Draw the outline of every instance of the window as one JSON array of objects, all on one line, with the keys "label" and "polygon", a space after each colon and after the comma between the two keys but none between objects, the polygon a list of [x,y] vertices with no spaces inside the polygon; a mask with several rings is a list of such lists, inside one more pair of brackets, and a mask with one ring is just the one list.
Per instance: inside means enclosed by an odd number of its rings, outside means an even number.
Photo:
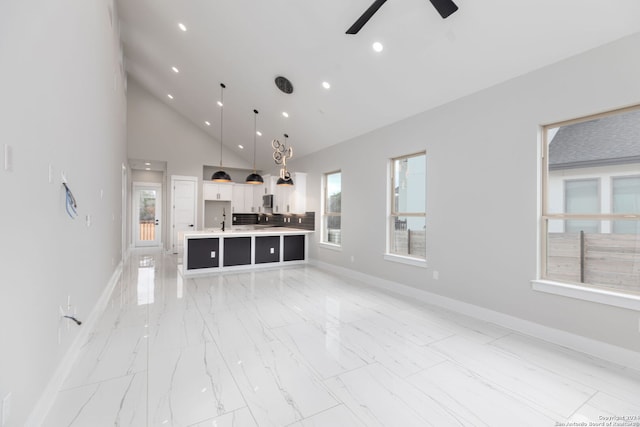
[{"label": "window", "polygon": [[[590,214],[600,213],[599,179],[581,179],[579,180],[569,180],[565,181],[565,213]],[[581,231],[595,233],[599,232],[599,222],[591,220],[567,220],[565,223],[565,232],[579,232]]]},{"label": "window", "polygon": [[604,289],[624,294],[640,295],[640,175],[640,139],[636,138],[640,131],[640,109],[636,107],[544,127],[543,177],[541,267],[541,279],[578,285],[580,289]]},{"label": "window", "polygon": [[324,174],[324,181],[323,183],[324,193],[323,197],[324,203],[322,229],[322,242],[339,246],[341,245],[341,172],[337,171]]},{"label": "window", "polygon": [[390,190],[391,198],[389,220],[388,250],[389,254],[415,258],[424,260],[426,256],[426,153],[420,153],[391,159],[390,178],[391,186]]},{"label": "window", "polygon": [[[614,177],[612,180],[612,212],[624,214],[629,213],[640,212],[640,176],[634,176],[630,177]],[[614,221],[612,232],[618,234],[623,234],[640,235],[640,222],[636,221],[623,220],[621,221]]]}]

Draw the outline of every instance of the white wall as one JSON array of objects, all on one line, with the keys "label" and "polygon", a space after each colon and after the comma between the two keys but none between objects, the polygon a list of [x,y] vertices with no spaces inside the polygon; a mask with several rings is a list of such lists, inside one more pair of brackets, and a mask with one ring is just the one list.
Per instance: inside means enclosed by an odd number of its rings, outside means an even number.
[{"label": "white wall", "polygon": [[[68,294],[80,320],[85,320],[112,276],[121,258],[121,164],[126,161],[125,138],[126,103],[120,71],[117,29],[110,26],[107,1],[33,0],[1,0],[0,5],[0,144],[10,144],[13,150],[13,169],[9,173],[0,167],[0,397],[12,392],[12,408],[8,426],[22,426],[79,330],[77,326],[66,329],[66,323],[62,323],[61,343],[58,343],[59,305],[66,305]],[[60,177],[63,170],[77,200],[79,217],[73,220],[65,212],[65,196]],[[48,181],[49,164],[53,170],[52,183]],[[85,215],[91,215],[91,227],[85,224]]]},{"label": "white wall", "polygon": [[[342,252],[311,245],[310,254],[312,258],[552,327],[640,352],[638,312],[532,291],[529,280],[537,278],[539,138],[541,125],[640,103],[640,34],[629,37],[520,77],[432,110],[296,160],[294,169],[309,172],[307,183],[308,209],[320,212],[322,172],[342,170]],[[427,151],[427,269],[384,260],[387,183],[386,173],[388,158],[422,151]],[[440,280],[433,280],[433,270],[439,271]]]},{"label": "white wall", "polygon": [[[219,141],[173,110],[163,102],[155,97],[134,80],[129,80],[127,95],[128,109],[128,157],[132,158],[167,162],[167,176],[176,175],[194,176],[199,178],[198,193],[198,228],[202,228],[202,178],[204,165],[220,165],[220,148]],[[252,165],[225,147],[223,153],[223,166],[230,168],[250,169]]]}]

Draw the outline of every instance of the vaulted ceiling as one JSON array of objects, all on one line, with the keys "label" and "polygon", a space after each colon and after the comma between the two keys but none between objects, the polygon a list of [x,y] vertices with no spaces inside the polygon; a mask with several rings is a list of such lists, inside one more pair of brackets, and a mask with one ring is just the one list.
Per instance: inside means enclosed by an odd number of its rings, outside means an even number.
[{"label": "vaulted ceiling", "polygon": [[[356,36],[344,33],[374,0],[117,0],[127,73],[149,91],[210,135],[216,144],[220,136],[220,83],[224,81],[224,144],[251,162],[253,154],[254,109],[258,109],[258,168],[271,168],[271,140],[287,133],[295,155],[299,157],[376,129],[600,45],[640,31],[640,2],[636,0],[481,0],[455,0],[460,10],[443,20],[428,0],[388,0]],[[273,82],[277,76],[285,76],[293,83],[293,94],[282,93]],[[384,45],[382,52],[375,52],[371,45],[377,41]],[[323,87],[322,82],[330,82],[330,90]]]}]

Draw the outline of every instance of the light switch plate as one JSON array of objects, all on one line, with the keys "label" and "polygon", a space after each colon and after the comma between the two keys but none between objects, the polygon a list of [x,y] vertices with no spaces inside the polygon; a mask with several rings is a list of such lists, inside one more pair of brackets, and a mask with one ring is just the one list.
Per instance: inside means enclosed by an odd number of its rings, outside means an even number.
[{"label": "light switch plate", "polygon": [[216,257],[216,253],[215,251],[211,251],[211,258],[215,258]]},{"label": "light switch plate", "polygon": [[274,254],[275,250],[274,252],[274,248],[270,248],[270,254]]},{"label": "light switch plate", "polygon": [[4,148],[4,167],[5,171],[12,171],[13,165],[13,150],[11,146],[5,143]]},{"label": "light switch plate", "polygon": [[7,425],[9,419],[11,407],[11,403],[12,393],[10,392],[3,398],[1,408],[2,413],[0,419],[1,423],[0,426],[4,426]]}]

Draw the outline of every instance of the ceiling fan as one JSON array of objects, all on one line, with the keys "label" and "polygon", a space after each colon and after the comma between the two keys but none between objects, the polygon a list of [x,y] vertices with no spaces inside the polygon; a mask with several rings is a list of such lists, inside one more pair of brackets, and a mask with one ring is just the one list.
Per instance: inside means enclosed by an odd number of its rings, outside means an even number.
[{"label": "ceiling fan", "polygon": [[[360,30],[377,11],[387,0],[375,0],[374,2],[358,19],[346,32],[346,34],[357,34]],[[446,18],[458,10],[457,5],[451,0],[430,0],[432,4],[444,20]]]}]

